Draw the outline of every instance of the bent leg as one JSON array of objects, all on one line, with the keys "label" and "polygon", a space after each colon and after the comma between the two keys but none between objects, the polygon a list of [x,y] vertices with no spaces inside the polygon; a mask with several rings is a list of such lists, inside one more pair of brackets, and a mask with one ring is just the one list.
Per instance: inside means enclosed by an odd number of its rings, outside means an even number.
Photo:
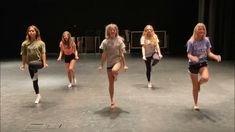
[{"label": "bent leg", "polygon": [[204,67],[200,68],[199,72],[201,76],[200,80],[199,81],[199,85],[203,84],[204,83],[208,82],[209,78],[209,73],[207,65],[206,67]]},{"label": "bent leg", "polygon": [[121,63],[119,62],[115,64],[112,69],[112,75],[114,79],[115,82],[117,80],[117,76],[119,71],[121,67]]}]

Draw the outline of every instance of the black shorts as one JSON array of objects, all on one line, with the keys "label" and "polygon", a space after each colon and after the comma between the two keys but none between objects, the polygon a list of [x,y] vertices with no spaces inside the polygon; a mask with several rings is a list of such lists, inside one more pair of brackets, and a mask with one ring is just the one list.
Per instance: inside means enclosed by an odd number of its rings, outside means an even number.
[{"label": "black shorts", "polygon": [[190,72],[190,73],[197,74],[199,73],[200,68],[205,67],[208,65],[207,62],[203,62],[201,63],[190,65],[189,64],[189,68],[188,68]]},{"label": "black shorts", "polygon": [[115,66],[114,65],[110,67],[107,67],[107,71],[109,72],[113,70],[111,69]]},{"label": "black shorts", "polygon": [[72,55],[65,55],[64,59],[65,61],[65,63],[70,63],[71,61],[71,60],[75,59],[75,54],[70,54]]},{"label": "black shorts", "polygon": [[36,70],[44,68],[42,67],[44,66],[42,61],[37,60],[35,61],[30,61],[28,64],[29,68],[32,69]]}]

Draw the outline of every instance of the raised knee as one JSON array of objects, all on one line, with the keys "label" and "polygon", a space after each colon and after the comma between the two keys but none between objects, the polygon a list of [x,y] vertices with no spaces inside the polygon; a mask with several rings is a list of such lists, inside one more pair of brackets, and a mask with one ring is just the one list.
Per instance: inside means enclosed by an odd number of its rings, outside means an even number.
[{"label": "raised knee", "polygon": [[119,73],[118,72],[117,70],[113,70],[112,68],[112,73],[115,74]]},{"label": "raised knee", "polygon": [[208,82],[209,81],[209,77],[202,77],[202,78],[204,82]]},{"label": "raised knee", "polygon": [[69,68],[68,71],[71,72],[73,71],[73,68]]}]

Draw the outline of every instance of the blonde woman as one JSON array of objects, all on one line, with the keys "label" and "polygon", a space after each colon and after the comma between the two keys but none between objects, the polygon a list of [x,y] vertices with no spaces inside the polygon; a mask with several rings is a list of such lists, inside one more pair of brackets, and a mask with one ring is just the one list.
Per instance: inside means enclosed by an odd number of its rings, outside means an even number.
[{"label": "blonde woman", "polygon": [[62,56],[64,55],[64,60],[66,69],[69,82],[68,87],[69,88],[70,88],[77,83],[75,75],[75,68],[76,60],[78,60],[79,59],[76,45],[71,36],[70,32],[66,31],[64,31],[62,35],[61,40],[59,44],[60,50],[59,56],[57,60],[57,61],[61,61]]},{"label": "blonde woman", "polygon": [[164,56],[162,56],[159,44],[159,40],[157,34],[156,34],[152,25],[146,25],[142,34],[142,35],[140,39],[140,43],[142,47],[142,57],[145,63],[146,67],[146,75],[148,83],[147,86],[148,88],[152,88],[151,77],[151,72],[152,66],[156,65],[158,61],[157,60],[153,60],[153,56],[156,52],[160,58],[160,59]]},{"label": "blonde woman", "polygon": [[[218,62],[222,61],[221,60],[221,56],[220,55],[216,55],[211,52],[211,46],[212,48],[210,41],[208,37],[206,37],[207,34],[206,27],[203,23],[199,23],[194,27],[193,34],[187,42],[187,51],[188,63],[189,67],[188,68],[190,73],[190,77],[192,81],[193,90],[192,91],[194,102],[194,106],[192,107],[196,110],[199,110],[198,99],[198,94],[200,90],[200,85],[208,81],[209,80],[209,76],[208,65],[207,57],[209,57],[213,59]],[[198,73],[200,75],[200,79],[198,76]]]},{"label": "blonde woman", "polygon": [[99,48],[103,50],[101,60],[101,65],[97,68],[100,70],[102,70],[105,62],[107,61],[107,73],[109,81],[109,91],[111,102],[111,109],[112,111],[115,110],[114,92],[114,81],[118,80],[117,79],[117,76],[120,69],[123,65],[124,70],[127,71],[128,69],[128,67],[126,63],[124,54],[125,52],[125,47],[124,40],[119,34],[118,26],[115,24],[108,24],[105,28],[105,38],[102,42]]},{"label": "blonde woman", "polygon": [[46,48],[45,44],[41,39],[40,32],[38,28],[34,25],[30,25],[27,29],[26,34],[26,40],[22,43],[21,48],[22,64],[20,68],[22,70],[24,70],[26,65],[27,64],[28,64],[28,68],[30,75],[31,78],[33,82],[33,86],[35,93],[37,96],[35,102],[37,104],[40,102],[41,96],[39,92],[38,77],[38,70],[44,67],[44,68],[48,67],[48,64],[46,62]]}]

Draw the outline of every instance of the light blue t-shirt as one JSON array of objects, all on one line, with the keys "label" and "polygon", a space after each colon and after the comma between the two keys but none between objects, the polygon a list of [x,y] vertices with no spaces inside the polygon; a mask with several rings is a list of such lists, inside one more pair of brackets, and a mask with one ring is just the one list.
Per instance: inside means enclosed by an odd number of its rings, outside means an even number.
[{"label": "light blue t-shirt", "polygon": [[193,61],[189,60],[189,65],[200,63],[205,62],[207,62],[207,50],[211,48],[212,47],[210,42],[208,38],[209,37],[207,37],[203,39],[198,41],[193,41],[192,39],[188,40],[187,45],[187,53],[192,52],[190,53],[194,56],[196,56],[200,59],[199,60],[198,62],[191,62]]}]

